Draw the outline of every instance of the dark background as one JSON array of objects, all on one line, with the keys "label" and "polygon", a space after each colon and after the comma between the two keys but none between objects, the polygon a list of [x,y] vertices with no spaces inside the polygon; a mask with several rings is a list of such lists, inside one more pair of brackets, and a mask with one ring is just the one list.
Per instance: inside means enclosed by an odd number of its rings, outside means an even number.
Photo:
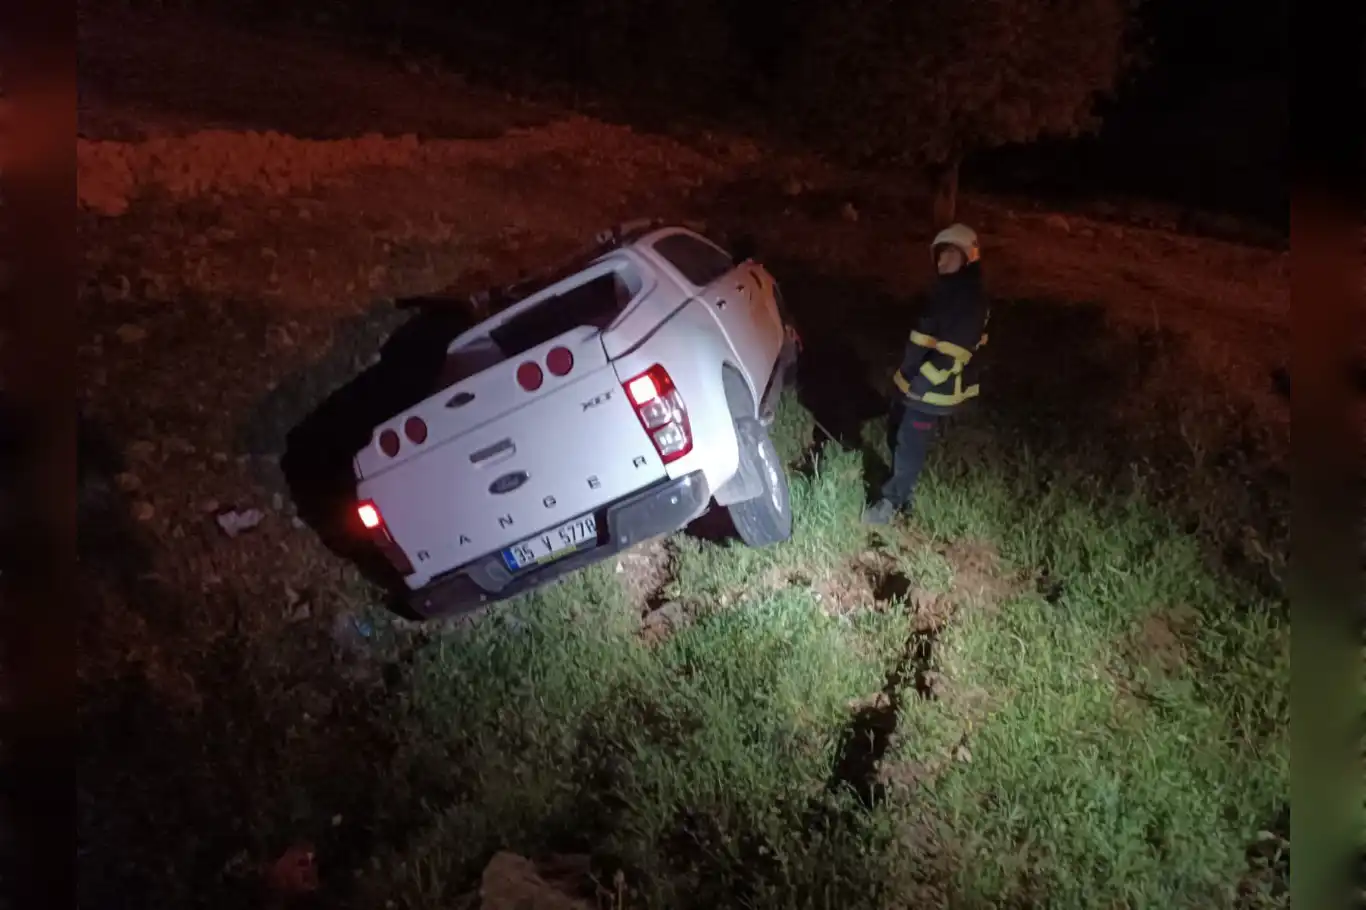
[{"label": "dark background", "polygon": [[[305,0],[285,5],[259,1],[193,0],[185,5],[260,26],[290,23],[337,34],[353,44],[402,59],[434,56],[474,80],[532,96],[553,96],[597,115],[679,130],[712,124],[782,135],[781,70],[795,50],[796,25],[824,0],[647,0],[499,0]],[[1288,232],[1288,0],[1249,4],[1226,0],[1145,0],[1139,14],[1148,64],[1126,78],[1114,100],[1099,105],[1104,125],[1097,136],[981,151],[964,163],[965,187],[1047,198],[1053,201],[1141,198],[1255,221],[1280,233]]]},{"label": "dark background", "polygon": [[1041,143],[1028,147],[999,150],[990,157],[1002,185],[1025,190],[1086,194],[1131,194],[1251,218],[1288,233],[1289,214],[1288,144],[1289,0],[1242,4],[1229,0],[1151,0],[1143,17],[1153,63],[1127,84],[1114,103],[1101,106],[1105,126],[1095,139]]}]

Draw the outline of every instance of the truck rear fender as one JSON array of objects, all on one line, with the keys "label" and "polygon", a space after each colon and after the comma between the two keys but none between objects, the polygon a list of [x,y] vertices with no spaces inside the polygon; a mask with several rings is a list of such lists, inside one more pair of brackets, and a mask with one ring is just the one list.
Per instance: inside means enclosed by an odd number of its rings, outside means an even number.
[{"label": "truck rear fender", "polygon": [[643,344],[612,362],[621,381],[627,382],[658,364],[666,370],[680,394],[687,410],[693,441],[692,451],[666,466],[669,477],[678,478],[699,470],[703,472],[710,489],[719,490],[739,469],[739,452],[722,373],[730,349],[703,301],[694,299],[681,307],[658,327]]}]

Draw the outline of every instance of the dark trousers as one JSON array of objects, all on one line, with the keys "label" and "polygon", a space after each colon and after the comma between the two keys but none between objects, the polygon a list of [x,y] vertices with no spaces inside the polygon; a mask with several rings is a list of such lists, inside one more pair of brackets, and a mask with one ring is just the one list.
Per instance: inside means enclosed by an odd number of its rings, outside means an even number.
[{"label": "dark trousers", "polygon": [[893,474],[882,487],[881,496],[898,508],[903,508],[912,501],[915,488],[937,429],[938,421],[937,416],[913,410],[899,404],[892,409],[891,421],[895,435],[891,442]]}]

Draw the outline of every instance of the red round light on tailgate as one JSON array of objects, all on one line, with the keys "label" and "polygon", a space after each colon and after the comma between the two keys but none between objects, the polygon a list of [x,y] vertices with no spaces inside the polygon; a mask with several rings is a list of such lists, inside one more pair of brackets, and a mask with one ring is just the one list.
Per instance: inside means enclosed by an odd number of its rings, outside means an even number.
[{"label": "red round light on tailgate", "polygon": [[539,365],[534,362],[526,361],[518,367],[516,375],[519,384],[525,391],[535,391],[543,384],[543,373]]},{"label": "red round light on tailgate", "polygon": [[382,452],[387,456],[392,458],[397,455],[400,447],[400,440],[398,434],[391,429],[386,429],[381,434],[379,438],[379,446]]},{"label": "red round light on tailgate", "polygon": [[428,431],[427,426],[423,420],[417,416],[413,416],[408,418],[404,425],[404,431],[406,436],[413,442],[419,444],[423,443],[427,439]]},{"label": "red round light on tailgate", "polygon": [[551,349],[548,353],[546,360],[547,367],[552,374],[558,377],[566,376],[573,368],[574,360],[572,352],[567,348],[562,346]]}]

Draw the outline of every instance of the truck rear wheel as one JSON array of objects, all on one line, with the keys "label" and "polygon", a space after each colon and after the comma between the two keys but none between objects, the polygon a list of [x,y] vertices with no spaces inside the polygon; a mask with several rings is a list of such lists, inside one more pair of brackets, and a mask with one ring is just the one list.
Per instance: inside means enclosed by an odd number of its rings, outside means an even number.
[{"label": "truck rear wheel", "polygon": [[749,546],[760,547],[788,540],[792,533],[792,513],[789,487],[786,474],[776,447],[760,422],[752,418],[740,418],[735,423],[740,452],[741,470],[758,476],[762,489],[759,495],[746,501],[728,505],[728,512],[742,541]]}]

